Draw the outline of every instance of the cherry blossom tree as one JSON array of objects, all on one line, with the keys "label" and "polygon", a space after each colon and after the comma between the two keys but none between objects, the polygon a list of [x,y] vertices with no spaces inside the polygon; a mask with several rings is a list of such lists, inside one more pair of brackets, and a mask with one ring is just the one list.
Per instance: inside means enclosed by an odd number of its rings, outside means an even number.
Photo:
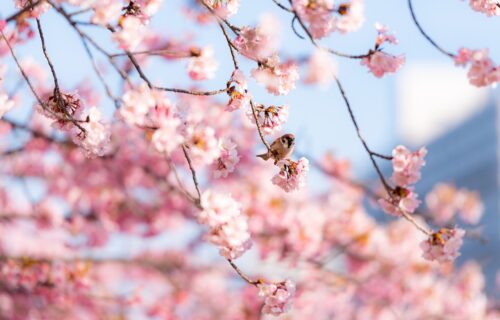
[{"label": "cherry blossom tree", "polygon": [[[338,33],[342,40],[365,25],[364,0],[268,0],[269,11],[291,21],[284,31],[298,37],[311,49],[307,57],[294,57],[279,46],[278,23],[272,15],[248,18],[248,25],[235,25],[233,17],[240,14],[240,0],[200,0],[187,2],[178,14],[199,30],[211,25],[219,28],[224,47],[204,43],[201,38],[178,34],[172,39],[150,26],[161,6],[170,6],[170,0],[13,0],[14,12],[0,12],[0,132],[1,138],[0,231],[0,319],[254,319],[279,316],[292,319],[500,319],[500,305],[485,293],[485,279],[478,261],[455,262],[464,241],[478,241],[471,227],[479,222],[484,210],[479,193],[441,181],[427,196],[415,193],[428,150],[423,146],[415,151],[399,145],[387,154],[377,152],[369,145],[355,116],[362,111],[350,102],[335,61],[353,60],[378,79],[397,73],[407,60],[394,33],[384,24],[375,24],[374,39],[362,53],[346,53],[325,45],[324,39]],[[302,84],[330,85],[341,94],[341,102],[378,181],[378,187],[359,182],[351,169],[351,161],[328,154],[316,159],[292,149],[299,133],[282,140],[289,114],[295,111],[283,98]],[[455,66],[467,68],[469,84],[480,87],[495,85],[500,79],[500,70],[484,48],[458,48],[452,52],[439,45],[420,24],[411,0],[407,0],[411,22],[438,54],[444,54]],[[63,80],[53,57],[56,50],[65,50],[68,61],[77,49],[84,52],[92,68],[87,72],[99,81],[85,80],[73,87]],[[163,86],[148,75],[145,65],[182,64],[191,84],[185,87]],[[59,18],[81,43],[80,49],[47,41],[47,20]],[[146,246],[123,257],[109,253],[123,238],[135,238],[146,244],[163,235],[163,242],[177,245],[156,250]],[[499,0],[469,1],[470,8],[490,20],[500,15]],[[230,65],[232,71],[217,89],[201,89],[214,78],[221,65]],[[312,170],[328,178],[327,192],[310,191]],[[24,45],[32,45],[43,59],[30,59],[18,53]],[[250,90],[249,81],[266,89],[268,99],[257,100]],[[273,277],[259,262],[270,258],[274,269],[283,269],[282,277]],[[385,212],[388,219],[380,222],[369,213],[374,210]],[[380,162],[392,164],[392,175],[384,175]],[[218,250],[218,257],[204,258],[209,247]],[[272,160],[267,162],[255,156],[264,149]],[[228,50],[231,60],[219,59],[218,53]],[[251,65],[250,72],[240,67],[242,63]]]}]

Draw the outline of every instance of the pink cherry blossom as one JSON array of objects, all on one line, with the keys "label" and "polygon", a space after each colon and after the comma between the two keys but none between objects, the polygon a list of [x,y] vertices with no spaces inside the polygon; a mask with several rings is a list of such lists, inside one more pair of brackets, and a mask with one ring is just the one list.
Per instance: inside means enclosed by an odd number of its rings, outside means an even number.
[{"label": "pink cherry blossom", "polygon": [[412,189],[408,189],[397,187],[393,193],[391,197],[382,198],[378,200],[378,202],[384,212],[396,216],[401,216],[403,212],[409,214],[414,212],[418,207],[420,203],[418,196]]},{"label": "pink cherry blossom", "polygon": [[86,152],[87,156],[91,157],[94,156],[103,156],[108,149],[110,141],[111,135],[109,126],[101,122],[101,118],[100,111],[95,107],[91,107],[88,112],[88,115],[83,117],[87,120],[80,125],[85,129],[85,132],[79,132],[78,134],[74,134],[73,138],[74,142],[82,147]]},{"label": "pink cherry blossom", "polygon": [[250,94],[247,91],[248,85],[245,76],[241,70],[238,69],[234,71],[228,84],[228,89],[227,93],[230,98],[226,108],[227,111],[234,111],[238,109],[247,107],[251,98]]},{"label": "pink cherry blossom", "polygon": [[304,82],[310,84],[316,84],[327,87],[334,79],[337,74],[337,65],[333,61],[330,54],[324,50],[316,49],[309,59],[308,64],[308,70],[307,74],[304,79]]},{"label": "pink cherry blossom", "polygon": [[36,110],[46,117],[50,119],[55,120],[53,125],[60,129],[67,130],[71,129],[74,125],[69,120],[77,115],[82,112],[83,108],[83,104],[78,94],[76,93],[66,93],[60,92],[59,94],[53,93],[55,94],[49,97],[44,105],[36,105]]},{"label": "pink cherry blossom", "polygon": [[423,241],[420,246],[423,251],[423,256],[426,260],[433,261],[435,260],[441,263],[455,260],[460,255],[459,251],[462,245],[465,232],[463,229],[455,228],[453,229],[441,229],[437,232],[431,234],[428,239]]},{"label": "pink cherry blossom", "polygon": [[[257,119],[262,130],[264,134],[272,134],[277,131],[281,130],[282,126],[288,119],[288,106],[272,106],[266,107],[263,105],[256,105],[255,108]],[[247,118],[253,123],[255,123],[255,119],[252,108],[248,108],[246,112]]]},{"label": "pink cherry blossom", "polygon": [[484,206],[481,200],[479,192],[470,191],[465,189],[459,189],[457,197],[457,205],[461,219],[465,222],[469,224],[477,224],[481,218],[484,212]]},{"label": "pink cherry blossom", "polygon": [[294,283],[290,280],[286,280],[279,283],[260,283],[257,285],[259,289],[259,296],[264,297],[264,306],[261,313],[277,316],[289,311],[291,307],[296,288]]},{"label": "pink cherry blossom", "polygon": [[240,53],[251,59],[258,61],[264,60],[273,54],[277,50],[278,36],[276,32],[279,27],[274,17],[269,15],[264,15],[261,20],[258,26],[254,28],[248,27],[242,28],[237,38],[235,39],[234,44]]},{"label": "pink cherry blossom", "polygon": [[471,8],[476,11],[484,13],[488,16],[499,16],[500,14],[500,3],[496,0],[470,0],[469,3]]},{"label": "pink cherry blossom", "polygon": [[455,216],[457,208],[456,196],[457,190],[453,185],[441,183],[435,186],[426,196],[425,201],[433,220],[435,224],[441,225],[445,224],[451,220]]},{"label": "pink cherry blossom", "polygon": [[388,34],[389,30],[387,26],[377,23],[375,25],[376,31],[377,29],[378,35],[376,41],[376,47],[380,46],[386,42],[392,44],[398,44],[398,40],[396,38],[394,34]]},{"label": "pink cherry blossom", "polygon": [[277,95],[285,95],[295,88],[296,81],[299,79],[298,65],[294,62],[290,60],[281,64],[279,58],[276,54],[264,62],[266,63],[257,68],[252,70],[252,75],[256,80],[257,82],[265,85],[268,92]]},{"label": "pink cherry blossom", "polygon": [[[323,38],[335,30],[335,20],[332,14],[334,8],[334,4],[332,0],[320,0],[316,1],[304,0],[294,0],[292,3],[295,11],[298,15],[307,25],[309,31],[315,39]],[[340,24],[340,29],[348,29],[346,22],[343,23],[346,25]]]},{"label": "pink cherry blossom", "polygon": [[218,141],[215,136],[215,132],[213,128],[209,127],[203,127],[197,126],[195,127],[189,126],[186,131],[185,138],[186,136],[186,144],[192,156],[194,161],[204,164],[208,165],[217,159],[220,155],[220,151],[218,145]]},{"label": "pink cherry blossom", "polygon": [[137,48],[144,38],[146,33],[146,30],[141,20],[134,16],[126,16],[121,22],[121,29],[113,33],[112,37],[115,42],[117,42],[122,49],[131,51]]},{"label": "pink cherry blossom", "polygon": [[[51,8],[50,4],[44,1],[43,1],[38,4],[38,5],[34,6],[30,11],[29,9],[29,15],[34,18],[38,18],[39,17],[46,12]],[[24,8],[30,5],[31,5],[31,0],[15,0],[15,4],[17,8]]]},{"label": "pink cherry blossom", "polygon": [[153,114],[153,122],[157,127],[152,136],[152,144],[158,152],[169,154],[177,148],[184,142],[184,138],[180,132],[181,121],[175,114],[175,107],[169,99],[168,99],[162,95],[157,98],[157,104]]},{"label": "pink cherry blossom", "polygon": [[119,113],[123,118],[128,125],[143,125],[145,121],[145,117],[148,113],[156,104],[155,98],[151,90],[147,86],[146,84],[141,84],[140,86],[133,88],[128,89],[123,96],[123,106],[119,109]]},{"label": "pink cherry blossom", "polygon": [[276,166],[280,167],[280,172],[272,177],[272,183],[278,186],[284,190],[284,191],[289,192],[300,189],[305,186],[306,182],[307,175],[309,170],[309,161],[303,157],[296,162],[289,159],[285,159],[278,162]]},{"label": "pink cherry blossom", "polygon": [[500,81],[500,67],[494,65],[493,61],[488,56],[488,49],[476,50],[472,50],[465,48],[461,48],[455,58],[455,65],[464,66],[471,65],[467,74],[470,82],[473,86],[481,87],[490,85],[494,85]]},{"label": "pink cherry blossom", "polygon": [[218,68],[218,64],[217,60],[213,56],[214,52],[212,47],[208,46],[208,47],[203,48],[198,56],[191,58],[187,66],[188,73],[191,79],[200,81],[203,80],[212,79],[215,75]]},{"label": "pink cherry blossom", "polygon": [[364,0],[352,0],[348,3],[342,3],[338,11],[340,15],[335,22],[335,29],[340,32],[343,33],[353,32],[359,30],[363,24],[365,20],[364,13]]},{"label": "pink cherry blossom", "polygon": [[207,5],[214,10],[217,14],[217,15],[223,19],[226,19],[236,14],[240,5],[240,0],[203,0],[206,5]]},{"label": "pink cherry blossom", "polygon": [[4,93],[0,93],[0,120],[3,116],[3,115],[14,107],[14,101],[10,99],[8,95]]},{"label": "pink cherry blossom", "polygon": [[401,66],[405,63],[405,55],[396,56],[380,51],[376,51],[369,56],[362,59],[361,62],[362,65],[366,65],[369,69],[377,78],[381,78],[387,73],[394,73],[398,71]]},{"label": "pink cherry blossom", "polygon": [[399,145],[394,149],[392,153],[393,159],[392,158],[393,172],[392,179],[395,184],[399,186],[404,187],[416,183],[420,179],[421,175],[420,170],[425,164],[424,158],[428,151],[423,147],[418,150],[414,152],[409,151],[406,147]]},{"label": "pink cherry blossom", "polygon": [[202,194],[201,203],[203,210],[198,217],[199,222],[209,227],[209,229],[205,237],[207,241],[219,247],[221,255],[228,259],[235,259],[239,257],[251,247],[251,243],[250,234],[248,230],[247,218],[241,212],[240,205],[230,196],[208,191]]},{"label": "pink cherry blossom", "polygon": [[460,48],[457,55],[456,55],[454,59],[455,61],[455,65],[460,66],[465,66],[471,61],[472,57],[472,50],[471,50],[467,48]]},{"label": "pink cherry blossom", "polygon": [[234,171],[236,164],[240,161],[240,157],[238,154],[236,149],[237,145],[229,139],[222,139],[219,141],[220,157],[216,160],[215,169],[213,175],[216,179],[223,177],[226,178],[228,174]]},{"label": "pink cherry blossom", "polygon": [[475,224],[479,222],[484,211],[484,207],[481,201],[479,194],[476,192],[465,189],[457,189],[454,185],[443,183],[438,183],[426,197],[426,204],[432,216],[433,220],[436,224],[443,225],[447,223],[458,213],[464,222],[470,224]]},{"label": "pink cherry blossom", "polygon": [[93,5],[94,14],[91,21],[94,23],[106,26],[108,24],[110,24],[119,18],[120,16],[123,5],[117,1],[111,0],[103,0],[99,1],[95,1]]}]

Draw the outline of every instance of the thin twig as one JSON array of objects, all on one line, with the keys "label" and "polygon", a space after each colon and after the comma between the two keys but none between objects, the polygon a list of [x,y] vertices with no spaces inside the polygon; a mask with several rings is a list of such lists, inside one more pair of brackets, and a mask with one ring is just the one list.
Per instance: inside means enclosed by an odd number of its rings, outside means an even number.
[{"label": "thin twig", "polygon": [[[166,49],[159,49],[155,50],[148,50],[131,52],[129,53],[135,56],[140,55],[157,55],[166,56],[174,58],[187,58],[192,57],[194,56],[192,52],[180,51],[173,51]],[[127,56],[127,54],[123,52],[122,53],[110,54],[110,57],[114,58],[117,57],[123,56]]]},{"label": "thin twig", "polygon": [[171,92],[186,94],[201,96],[206,96],[215,95],[223,93],[227,91],[227,88],[210,91],[198,91],[182,89],[174,88],[169,88],[165,87],[155,86],[154,89]]},{"label": "thin twig", "polygon": [[44,34],[42,29],[40,20],[37,17],[36,21],[40,39],[41,40],[42,50],[45,58],[48,64],[53,78],[54,84],[54,92],[56,103],[58,103],[59,107],[64,113],[68,118],[64,120],[70,121],[79,129],[83,132],[86,132],[85,128],[84,128],[76,121],[72,117],[67,110],[65,105],[63,104],[63,100],[60,89],[59,85],[58,80],[54,66],[48,54],[46,46]]},{"label": "thin twig", "polygon": [[238,274],[238,275],[248,283],[255,286],[263,282],[258,280],[253,280],[251,279],[242,272],[239,268],[231,259],[227,259],[227,260],[231,266]]},{"label": "thin twig", "polygon": [[19,11],[10,16],[4,21],[9,22],[16,20],[19,17],[21,16],[28,11],[32,10],[35,7],[39,4],[40,4],[41,0],[33,2]]},{"label": "thin twig", "polygon": [[44,102],[42,101],[40,97],[37,93],[32,83],[22,67],[16,55],[13,50],[12,45],[11,47],[10,43],[3,32],[0,29],[0,33],[3,39],[6,43],[15,62],[19,70],[29,87],[36,99],[40,105],[44,106]]},{"label": "thin twig", "polygon": [[346,95],[342,85],[339,80],[335,75],[334,78],[347,108],[352,122],[355,128],[358,137],[369,156],[372,163],[384,187],[389,195],[392,194],[392,189],[387,182],[382,173],[377,163],[374,158],[374,154],[369,147],[362,135],[358,124]]},{"label": "thin twig", "polygon": [[167,156],[166,159],[167,159],[167,163],[170,169],[174,174],[174,176],[177,182],[179,189],[189,200],[189,201],[193,202],[197,199],[195,197],[188,192],[183,183],[173,162],[171,158]]},{"label": "thin twig", "polygon": [[442,53],[453,59],[454,57],[455,59],[455,55],[447,51],[437,44],[423,29],[419,23],[417,19],[413,9],[412,0],[408,0],[408,6],[413,20],[418,29],[423,36],[438,50]]},{"label": "thin twig", "polygon": [[272,0],[277,6],[286,11],[289,12],[293,13],[294,11],[291,9],[287,7],[282,4],[277,0]]},{"label": "thin twig", "polygon": [[[366,54],[356,55],[346,54],[335,50],[330,48],[322,47],[314,38],[311,33],[308,29],[303,21],[297,13],[293,10],[290,12],[294,14],[294,18],[298,21],[300,25],[307,35],[307,36],[312,44],[319,49],[324,50],[337,56],[353,59],[362,59],[369,56],[373,53],[371,50],[367,53]],[[298,33],[294,30],[297,35],[302,38]],[[292,4],[291,0],[289,0],[290,5],[293,5]]]},{"label": "thin twig", "polygon": [[102,84],[108,97],[112,100],[115,105],[115,106],[118,110],[119,106],[119,99],[113,95],[111,88],[108,85],[100,71],[98,67],[95,59],[87,43],[86,39],[82,37],[81,40],[85,50],[91,62],[93,69],[95,72],[98,78]]},{"label": "thin twig", "polygon": [[200,201],[201,203],[201,194],[199,186],[199,183],[197,179],[197,175],[192,163],[192,161],[187,151],[187,149],[186,145],[182,145],[182,149],[186,159],[188,163],[189,168],[191,172],[194,185],[197,193],[198,199],[194,199],[196,205],[200,207],[201,209]]},{"label": "thin twig", "polygon": [[233,47],[234,46],[227,33],[223,25],[219,21],[219,26],[221,29],[228,44],[228,45],[232,59],[235,69],[239,69],[238,63],[237,61]]},{"label": "thin twig", "polygon": [[257,129],[262,142],[266,147],[269,152],[271,149],[268,143],[265,139],[263,134],[262,131],[260,124],[258,120],[257,114],[253,100],[250,100],[250,104],[255,122],[256,122]]}]

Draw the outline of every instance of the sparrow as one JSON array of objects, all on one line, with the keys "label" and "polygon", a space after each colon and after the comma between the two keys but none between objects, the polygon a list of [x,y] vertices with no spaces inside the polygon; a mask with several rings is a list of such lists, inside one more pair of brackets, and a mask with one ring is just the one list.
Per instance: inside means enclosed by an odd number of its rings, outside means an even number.
[{"label": "sparrow", "polygon": [[274,163],[275,165],[281,160],[285,159],[289,157],[293,151],[295,144],[295,138],[293,134],[286,134],[276,139],[270,146],[270,151],[269,149],[267,153],[256,155],[266,161],[271,158],[274,159]]}]

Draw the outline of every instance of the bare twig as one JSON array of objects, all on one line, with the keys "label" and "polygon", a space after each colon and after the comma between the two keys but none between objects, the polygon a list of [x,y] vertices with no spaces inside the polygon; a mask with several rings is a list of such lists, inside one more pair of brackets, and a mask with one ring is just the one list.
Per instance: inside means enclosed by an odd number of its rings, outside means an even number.
[{"label": "bare twig", "polygon": [[201,209],[201,194],[199,186],[199,183],[197,179],[197,175],[192,163],[192,161],[187,151],[187,149],[186,145],[182,145],[182,149],[186,159],[188,163],[189,168],[191,172],[194,185],[197,193],[198,199],[194,199],[196,205]]},{"label": "bare twig", "polygon": [[268,143],[265,139],[263,134],[262,131],[260,124],[258,120],[257,113],[255,107],[255,106],[252,100],[250,100],[250,104],[255,122],[256,122],[257,129],[262,142],[266,147],[269,152],[271,148]]},{"label": "bare twig", "polygon": [[234,46],[227,33],[223,25],[219,21],[219,26],[221,29],[228,44],[228,45],[232,59],[235,69],[239,69],[237,60],[235,54],[233,46]]},{"label": "bare twig", "polygon": [[413,6],[412,4],[412,0],[408,0],[408,5],[411,15],[412,18],[415,24],[420,32],[437,50],[451,58],[455,58],[455,55],[447,51],[437,44],[423,29],[419,23],[414,12]]},{"label": "bare twig", "polygon": [[41,3],[41,0],[37,0],[39,1],[35,1],[25,7],[19,11],[10,16],[4,21],[9,22],[16,20],[19,17],[21,16],[28,11],[32,10],[34,8],[39,4]]},{"label": "bare twig", "polygon": [[227,259],[227,260],[231,266],[238,274],[238,275],[248,283],[255,286],[263,282],[259,280],[253,280],[251,279],[242,272],[239,268],[231,259]]}]

